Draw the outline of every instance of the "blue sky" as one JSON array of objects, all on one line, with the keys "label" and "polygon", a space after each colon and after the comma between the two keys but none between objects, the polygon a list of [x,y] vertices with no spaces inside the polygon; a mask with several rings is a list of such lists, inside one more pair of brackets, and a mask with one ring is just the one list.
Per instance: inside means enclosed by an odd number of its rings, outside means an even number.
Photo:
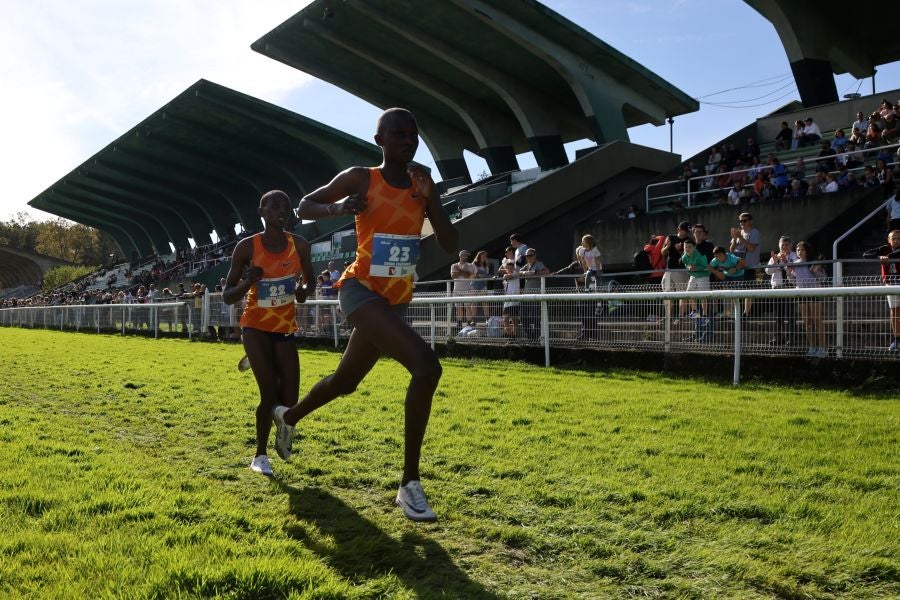
[{"label": "blue sky", "polygon": [[[36,2],[1,0],[4,18],[0,23],[0,109],[5,118],[0,157],[4,189],[0,197],[0,220],[27,209],[26,202],[202,77],[284,107],[360,137],[370,140],[378,109],[334,87],[251,51],[250,44],[300,9],[306,2],[273,0],[41,0]],[[687,157],[797,96],[784,51],[772,25],[740,0],[544,0],[545,4],[694,97],[765,80],[772,85],[732,91],[705,99],[719,103],[738,102],[727,107],[703,104],[699,112],[676,118],[673,150]],[[647,126],[630,129],[631,142],[668,150],[668,127]],[[900,62],[878,67],[877,90],[900,89]],[[871,92],[871,82],[846,75],[836,78],[839,94],[855,91]],[[478,157],[469,157],[473,176],[486,168]],[[418,160],[426,164],[434,163],[422,144]],[[534,164],[530,156],[522,155],[522,167]],[[51,216],[31,210],[38,219]]]}]

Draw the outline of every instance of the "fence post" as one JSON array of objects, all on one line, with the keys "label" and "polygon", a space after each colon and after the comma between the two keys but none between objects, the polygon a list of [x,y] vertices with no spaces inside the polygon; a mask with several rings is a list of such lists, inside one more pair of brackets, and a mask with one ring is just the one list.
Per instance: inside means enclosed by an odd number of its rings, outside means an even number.
[{"label": "fence post", "polygon": [[201,325],[200,329],[202,335],[208,334],[211,319],[210,310],[210,293],[208,290],[203,296],[201,307],[201,317],[200,315]]},{"label": "fence post", "polygon": [[188,334],[189,340],[192,340],[193,324],[193,309],[192,305],[186,302],[182,304],[187,310],[187,322]]},{"label": "fence post", "polygon": [[433,351],[435,347],[436,319],[435,303],[430,305],[430,346]]},{"label": "fence post", "polygon": [[335,349],[339,346],[338,326],[335,307],[332,303],[329,307],[333,332],[334,344]]},{"label": "fence post", "polygon": [[[541,331],[543,336],[545,360],[545,367],[549,367],[550,363],[550,346],[549,323],[549,318],[547,302],[542,300],[540,304],[541,312]],[[540,286],[540,294],[546,294],[546,278],[541,275]]]},{"label": "fence post", "polygon": [[124,336],[126,333],[126,305],[122,304],[124,305],[120,305],[122,309],[122,335]]},{"label": "fence post", "polygon": [[733,312],[734,316],[734,360],[733,385],[737,386],[740,382],[741,343],[742,331],[741,327],[742,323],[742,302],[739,298],[734,300]]},{"label": "fence post", "polygon": [[[835,342],[837,358],[842,358],[842,352],[844,340],[844,297],[836,297],[836,313],[835,317],[836,325],[836,338]],[[833,287],[842,287],[842,261],[836,261],[833,280]]]},{"label": "fence post", "polygon": [[[445,337],[449,339],[451,336],[451,317],[453,310],[453,305],[450,303],[446,303],[446,330]],[[448,298],[452,296],[451,282],[448,281],[445,283],[446,295]]]}]

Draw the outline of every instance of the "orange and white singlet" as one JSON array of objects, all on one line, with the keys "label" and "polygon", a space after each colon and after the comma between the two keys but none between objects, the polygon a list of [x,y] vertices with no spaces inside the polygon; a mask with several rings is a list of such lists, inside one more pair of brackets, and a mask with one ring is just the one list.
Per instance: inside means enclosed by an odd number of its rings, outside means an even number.
[{"label": "orange and white singlet", "polygon": [[344,272],[334,287],[340,288],[344,281],[352,278],[394,305],[411,302],[413,292],[413,275],[419,254],[419,245],[425,214],[425,201],[412,196],[415,186],[405,189],[392,187],[384,179],[378,166],[369,169],[370,182],[366,196],[367,209],[356,216],[357,248],[356,259]]},{"label": "orange and white singlet", "polygon": [[262,233],[253,235],[253,253],[251,265],[261,267],[263,271],[263,278],[250,288],[246,297],[246,306],[240,320],[241,327],[248,327],[274,333],[291,333],[296,329],[294,301],[298,275],[301,271],[300,260],[293,237],[290,233],[285,233],[287,242],[285,250],[277,254],[267,251],[262,242]]}]

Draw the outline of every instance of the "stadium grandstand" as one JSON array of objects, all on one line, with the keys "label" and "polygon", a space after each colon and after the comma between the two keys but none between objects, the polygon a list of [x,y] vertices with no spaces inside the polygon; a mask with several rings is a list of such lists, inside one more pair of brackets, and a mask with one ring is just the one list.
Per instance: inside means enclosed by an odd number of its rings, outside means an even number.
[{"label": "stadium grandstand", "polygon": [[[602,288],[643,292],[658,290],[659,265],[641,272],[637,260],[650,240],[672,235],[679,223],[704,224],[712,242],[729,246],[741,212],[752,212],[762,239],[749,272],[757,278],[734,289],[768,288],[765,262],[782,234],[812,242],[834,276],[834,284],[878,284],[878,265],[857,260],[865,250],[884,244],[883,208],[893,195],[900,148],[892,99],[900,99],[900,90],[838,99],[832,73],[871,77],[879,64],[900,58],[894,45],[867,39],[842,40],[826,22],[837,14],[809,2],[747,1],[778,30],[801,98],[757,119],[690,158],[629,142],[628,128],[645,124],[662,125],[699,108],[698,101],[564,17],[536,1],[456,0],[422,7],[410,0],[334,2],[316,0],[252,44],[252,50],[322,79],[381,108],[405,105],[417,115],[421,136],[436,162],[442,199],[466,247],[483,249],[493,258],[490,273],[494,278],[512,232],[541,250],[540,260],[566,279],[541,281],[541,290],[581,291],[574,249],[586,233],[598,240],[603,259]],[[266,189],[281,188],[297,199],[349,165],[378,163],[377,147],[280,108],[201,80],[31,201],[31,206],[108,231],[134,260],[113,275],[95,275],[91,285],[150,298],[150,285],[189,285],[200,281],[211,292],[226,268],[235,228],[248,233],[259,228],[255,199]],[[334,270],[354,258],[356,246],[352,217],[297,224],[295,231],[311,241],[315,270]],[[417,270],[420,290],[452,289],[447,277],[455,257],[439,248],[426,222]],[[612,327],[608,335],[670,343],[674,314],[655,322],[665,305],[634,311],[635,327],[627,335]],[[603,313],[560,318],[554,340],[562,344],[581,342]],[[464,157],[466,151],[484,158],[490,172],[474,180]],[[593,144],[568,159],[564,144],[587,140]],[[531,152],[538,166],[522,170],[516,155]],[[326,335],[344,336],[333,314]],[[875,349],[881,343],[875,328],[864,344]],[[834,313],[828,326],[837,332],[845,315]],[[451,338],[451,309],[439,313]],[[486,335],[489,310],[485,309],[478,331]],[[753,316],[771,315],[758,300]],[[500,294],[499,279],[488,288]],[[772,322],[757,326],[763,336]]]}]

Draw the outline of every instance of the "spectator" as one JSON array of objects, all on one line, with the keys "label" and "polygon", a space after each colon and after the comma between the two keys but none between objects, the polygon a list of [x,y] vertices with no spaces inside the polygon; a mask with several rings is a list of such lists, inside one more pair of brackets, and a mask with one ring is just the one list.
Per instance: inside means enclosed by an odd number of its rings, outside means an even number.
[{"label": "spectator", "polygon": [[741,200],[741,186],[738,184],[736,182],[728,192],[727,197],[727,203],[732,206],[736,206],[740,204]]},{"label": "spectator", "polygon": [[833,193],[839,191],[839,186],[834,176],[830,173],[825,175],[826,184],[824,190],[825,193]]},{"label": "spectator", "polygon": [[813,186],[813,194],[821,194],[825,193],[825,188],[827,184],[824,172],[820,171],[816,173],[816,177]]},{"label": "spectator", "polygon": [[732,170],[730,177],[730,182],[737,185],[742,186],[746,183],[747,173],[745,169],[744,165],[741,159],[737,159]]},{"label": "spectator", "polygon": [[[684,251],[679,262],[688,270],[689,278],[686,291],[709,291],[709,280],[710,274],[708,268],[708,262],[705,256],[697,251],[695,239],[689,238],[685,238],[683,242]],[[701,314],[696,312],[697,302],[691,298],[688,302],[691,311],[690,316],[693,318],[702,316],[704,318],[708,316],[707,299],[701,300]]]},{"label": "spectator", "polygon": [[868,128],[868,124],[866,122],[865,128],[861,129],[854,125],[852,132],[849,138],[849,142],[857,146],[863,146],[866,141],[866,137],[865,134]]},{"label": "spectator", "polygon": [[885,194],[885,198],[889,198],[894,190],[894,177],[893,170],[887,167],[885,159],[877,159],[874,171],[874,175],[879,184],[883,187]]},{"label": "spectator", "polygon": [[[746,212],[739,215],[740,227],[731,229],[730,251],[737,256],[744,259],[747,267],[744,271],[744,280],[750,284],[756,280],[756,268],[760,263],[761,241],[761,234],[759,230],[753,227],[753,219],[751,214]],[[744,316],[749,317],[752,302],[751,298],[746,298],[744,304]]]},{"label": "spectator", "polygon": [[[491,278],[489,267],[487,251],[481,250],[476,253],[474,261],[472,263],[476,270],[475,276],[471,283],[473,295],[483,295],[487,294],[487,280]],[[483,302],[480,307],[484,318],[486,324],[490,316],[489,303]],[[474,319],[478,317],[477,311],[479,307],[476,304]]]},{"label": "spectator", "polygon": [[787,122],[782,122],[780,131],[778,133],[774,138],[776,151],[782,151],[790,147],[793,133]]},{"label": "spectator", "polygon": [[894,111],[892,111],[885,116],[885,123],[884,128],[881,132],[881,141],[885,144],[893,144],[900,136],[900,119],[898,119]]},{"label": "spectator", "polygon": [[329,260],[327,264],[327,268],[332,284],[336,283],[341,277],[341,272],[337,269],[334,260]]},{"label": "spectator", "polygon": [[[515,259],[515,248],[508,246],[505,250],[504,258],[501,262],[499,273],[503,280],[504,296],[518,296],[521,291],[520,280]],[[518,332],[520,302],[516,301],[507,301],[503,303],[501,328],[505,336],[516,337]]]},{"label": "spectator", "polygon": [[705,169],[707,174],[712,174],[718,172],[719,167],[722,161],[722,154],[718,150],[717,146],[712,146]]},{"label": "spectator", "polygon": [[856,135],[862,136],[868,127],[868,120],[862,111],[857,113],[857,119],[852,123],[850,127],[852,132]]},{"label": "spectator", "polygon": [[[681,257],[683,253],[683,243],[690,235],[691,224],[684,220],[678,226],[675,234],[667,237],[663,245],[661,253],[666,262],[666,272],[663,276],[662,283],[662,290],[668,292],[685,290],[689,280],[689,273],[682,268]],[[678,323],[680,318],[685,316],[687,304],[679,300],[679,313],[674,323]],[[665,301],[666,319],[671,318],[671,301]]]},{"label": "spectator", "polygon": [[833,140],[830,144],[835,153],[844,152],[846,148],[849,141],[847,137],[842,129],[837,129],[834,134]]},{"label": "spectator", "polygon": [[835,158],[836,152],[827,141],[822,141],[821,144],[820,151],[818,154],[819,159],[817,162],[817,171],[829,172],[836,169]]},{"label": "spectator", "polygon": [[891,102],[886,99],[883,99],[879,107],[878,112],[882,118],[886,118],[890,115],[894,114],[894,107]]},{"label": "spectator", "polygon": [[[541,289],[541,277],[548,275],[550,271],[541,261],[537,260],[537,250],[530,247],[525,254],[527,264],[519,269],[519,275],[524,278],[524,293],[539,293]],[[523,324],[527,338],[532,341],[538,339],[540,331],[540,304],[536,302],[525,302],[523,308]]]},{"label": "spectator", "polygon": [[[744,268],[746,264],[743,258],[740,258],[730,253],[723,246],[716,246],[713,251],[714,257],[710,264],[708,269],[712,277],[716,279],[717,283],[715,287],[718,289],[727,289],[735,286],[737,282],[743,281],[744,275]],[[724,312],[717,316],[721,317],[730,318],[731,314],[731,303],[725,300],[724,305]]]},{"label": "spectator", "polygon": [[900,201],[897,197],[895,189],[893,194],[886,204],[886,208],[888,215],[888,231],[900,230]]},{"label": "spectator", "polygon": [[794,199],[806,197],[808,185],[803,181],[795,177],[791,180],[789,188],[785,196],[786,200],[787,198]]},{"label": "spectator", "polygon": [[800,146],[808,146],[817,143],[821,140],[821,132],[818,126],[811,117],[807,117],[804,125],[803,136]]},{"label": "spectator", "polygon": [[712,242],[708,240],[708,231],[705,225],[698,223],[693,226],[692,233],[696,245],[696,249],[710,262],[714,257],[713,251],[715,246]]},{"label": "spectator", "polygon": [[743,151],[743,158],[747,163],[751,162],[754,157],[759,158],[760,154],[760,149],[758,145],[753,138],[748,138],[746,145]]},{"label": "spectator", "polygon": [[[822,299],[818,297],[799,297],[801,316],[804,324],[805,334],[809,348],[806,357],[826,358],[828,354],[826,336],[822,320]],[[794,285],[799,289],[817,288],[827,275],[821,264],[808,264],[816,258],[814,249],[810,243],[802,241],[797,244],[797,259],[787,267],[788,277],[794,281]]]},{"label": "spectator", "polygon": [[[888,233],[888,244],[864,253],[864,258],[878,258],[881,264],[881,278],[884,285],[900,286],[900,229],[894,229]],[[889,352],[900,352],[900,294],[887,296],[891,333],[893,338],[888,348]]]},{"label": "spectator", "polygon": [[777,157],[772,157],[772,182],[777,189],[780,196],[787,187],[788,183],[787,168],[781,163]]},{"label": "spectator", "polygon": [[596,290],[600,282],[602,271],[601,254],[592,235],[584,235],[579,246],[575,250],[577,260],[581,267],[584,274],[584,284],[585,290]]},{"label": "spectator", "polygon": [[867,189],[873,187],[880,185],[880,183],[875,173],[875,169],[871,166],[868,165],[864,167],[863,175],[863,179],[861,183],[862,187]]},{"label": "spectator", "polygon": [[[451,265],[450,276],[454,283],[454,295],[459,296],[468,296],[472,288],[472,281],[475,277],[477,272],[476,266],[468,261],[470,254],[469,250],[461,250],[459,253],[459,261]],[[455,304],[457,326],[461,330],[464,321],[470,326],[474,326],[474,322],[475,306],[468,304]]]},{"label": "spectator", "polygon": [[[792,239],[787,236],[782,236],[779,240],[779,251],[771,251],[769,261],[765,271],[770,277],[770,284],[772,289],[781,289],[787,286],[787,266],[797,261],[797,255],[792,249]],[[774,346],[789,345],[795,332],[795,323],[793,307],[793,301],[788,298],[773,298],[771,302],[775,316],[775,328],[774,335],[769,341],[769,345]]]},{"label": "spectator", "polygon": [[522,242],[520,234],[515,233],[509,236],[510,245],[515,249],[515,256],[516,266],[520,268],[526,265],[526,261],[525,254],[528,250],[528,246]]},{"label": "spectator", "polygon": [[794,125],[794,129],[792,142],[791,149],[796,149],[801,147],[804,136],[805,126],[804,122],[801,120],[797,120]]},{"label": "spectator", "polygon": [[733,168],[737,161],[739,160],[741,155],[733,143],[729,143],[725,152],[724,157],[724,161],[727,166],[729,170]]}]

